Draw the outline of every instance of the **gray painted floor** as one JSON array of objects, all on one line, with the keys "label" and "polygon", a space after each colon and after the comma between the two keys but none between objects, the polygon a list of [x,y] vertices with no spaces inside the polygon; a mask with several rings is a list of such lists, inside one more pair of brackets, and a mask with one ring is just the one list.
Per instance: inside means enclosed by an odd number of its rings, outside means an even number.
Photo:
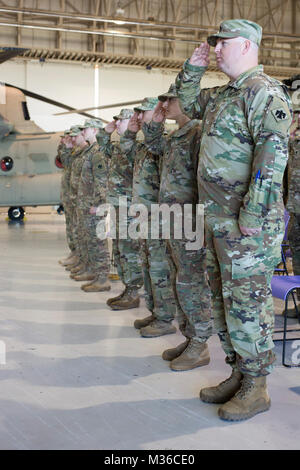
[{"label": "gray painted floor", "polygon": [[229,367],[224,364],[224,355],[215,334],[209,341],[211,361],[208,366],[185,372],[172,372],[160,356],[163,350],[183,341],[180,334],[151,339],[142,339],[132,325],[134,320],[147,314],[144,304],[138,309],[114,312],[106,307],[105,301],[121,289],[120,282],[114,282],[110,293],[84,293],[57,261],[66,254],[63,218],[54,213],[47,215],[29,214],[24,225],[8,224],[3,213],[0,213],[0,244],[1,256],[0,279],[1,356],[0,373],[0,449],[182,449],[186,450],[205,449],[299,449],[300,387],[300,369],[287,369],[278,364],[269,379],[269,389],[273,404],[271,410],[244,422],[231,424],[219,420],[216,405],[203,404],[198,397],[200,388],[217,383],[229,375]]}]

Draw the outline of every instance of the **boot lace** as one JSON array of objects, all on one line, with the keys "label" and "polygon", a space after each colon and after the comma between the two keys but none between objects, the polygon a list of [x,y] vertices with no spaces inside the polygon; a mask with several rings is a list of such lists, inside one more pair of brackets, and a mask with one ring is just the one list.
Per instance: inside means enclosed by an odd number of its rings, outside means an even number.
[{"label": "boot lace", "polygon": [[204,343],[197,341],[190,340],[185,350],[186,351],[193,351],[193,350],[198,348],[200,346],[198,345],[203,345],[204,348],[205,343]]},{"label": "boot lace", "polygon": [[242,381],[242,383],[241,387],[237,393],[236,396],[238,398],[243,399],[253,390],[254,386],[254,380],[249,376],[245,376]]}]

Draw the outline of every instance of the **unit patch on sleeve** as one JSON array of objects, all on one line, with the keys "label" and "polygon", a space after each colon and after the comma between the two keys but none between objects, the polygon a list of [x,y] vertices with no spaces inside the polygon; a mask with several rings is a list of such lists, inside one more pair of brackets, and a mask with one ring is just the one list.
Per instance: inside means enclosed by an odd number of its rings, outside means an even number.
[{"label": "unit patch on sleeve", "polygon": [[281,108],[275,109],[274,109],[271,111],[276,120],[277,121],[281,121],[285,120],[289,118],[289,116],[286,112],[282,106]]}]

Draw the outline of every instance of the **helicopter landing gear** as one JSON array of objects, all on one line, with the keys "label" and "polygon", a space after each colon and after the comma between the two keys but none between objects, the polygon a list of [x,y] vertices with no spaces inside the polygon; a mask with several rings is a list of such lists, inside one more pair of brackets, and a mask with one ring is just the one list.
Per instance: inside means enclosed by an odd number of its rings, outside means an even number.
[{"label": "helicopter landing gear", "polygon": [[59,205],[58,209],[57,207],[57,212],[59,215],[63,215],[64,213],[64,209],[63,205]]},{"label": "helicopter landing gear", "polygon": [[25,213],[24,209],[21,207],[10,207],[8,211],[8,216],[11,221],[21,221],[24,219]]}]

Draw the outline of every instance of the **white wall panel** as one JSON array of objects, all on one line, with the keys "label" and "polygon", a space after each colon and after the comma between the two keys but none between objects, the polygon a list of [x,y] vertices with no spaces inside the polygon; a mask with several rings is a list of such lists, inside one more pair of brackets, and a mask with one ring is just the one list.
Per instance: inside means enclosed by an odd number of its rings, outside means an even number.
[{"label": "white wall panel", "polygon": [[[9,83],[64,103],[75,108],[83,108],[95,106],[95,72],[94,67],[68,63],[54,63],[48,62],[44,63],[16,60],[2,64],[0,68],[0,81]],[[155,96],[166,91],[176,76],[176,72],[156,70],[149,70],[112,66],[100,66],[99,71],[99,101],[99,105],[142,99],[146,96]],[[38,125],[47,131],[59,131],[68,128],[73,124],[82,123],[86,118],[75,114],[64,116],[53,116],[54,113],[62,111],[61,109],[33,99],[28,98],[28,106],[31,117]],[[202,86],[207,87],[219,85],[227,82],[227,78],[221,74],[209,73],[203,80]],[[121,107],[99,111],[99,115],[108,121],[112,120],[112,116],[118,113]]]}]

